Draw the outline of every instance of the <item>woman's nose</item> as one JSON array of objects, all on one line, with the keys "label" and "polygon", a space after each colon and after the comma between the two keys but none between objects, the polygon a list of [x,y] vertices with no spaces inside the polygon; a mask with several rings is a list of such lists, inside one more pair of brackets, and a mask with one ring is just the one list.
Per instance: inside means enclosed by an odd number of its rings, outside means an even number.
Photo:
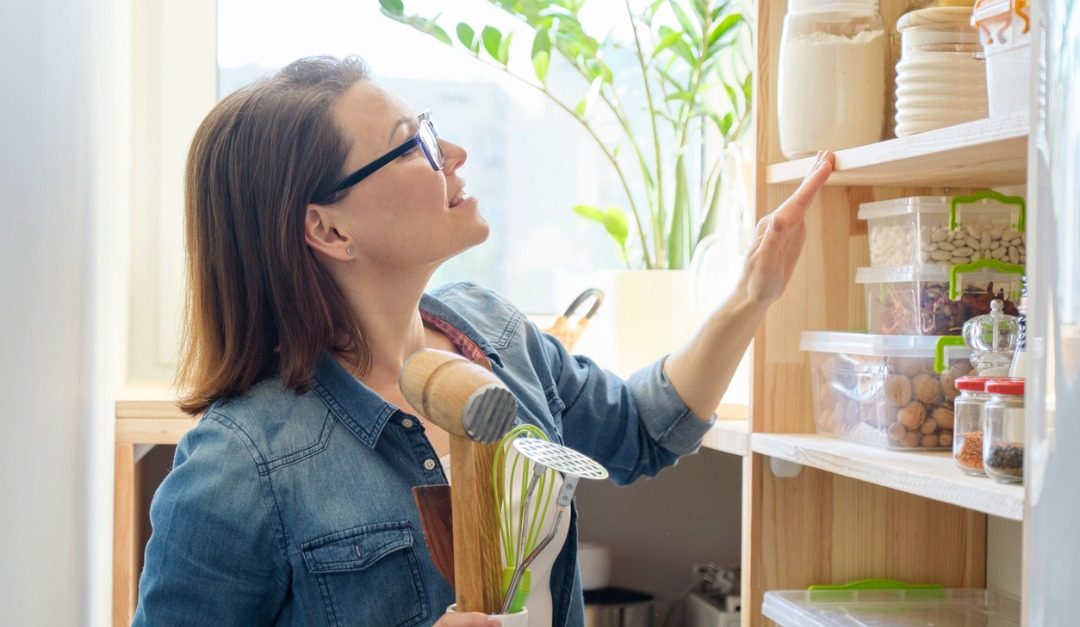
[{"label": "woman's nose", "polygon": [[444,170],[447,175],[452,174],[466,162],[467,158],[467,151],[462,147],[452,142],[440,138],[439,140],[444,156]]}]

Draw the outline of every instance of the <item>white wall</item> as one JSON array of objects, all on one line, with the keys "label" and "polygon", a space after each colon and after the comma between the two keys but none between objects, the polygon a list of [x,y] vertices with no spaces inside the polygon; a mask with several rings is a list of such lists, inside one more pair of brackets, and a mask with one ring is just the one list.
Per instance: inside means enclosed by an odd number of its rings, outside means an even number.
[{"label": "white wall", "polygon": [[123,373],[126,217],[128,209],[127,114],[125,91],[129,74],[115,65],[129,39],[122,2],[105,0],[91,4],[75,0],[5,2],[0,27],[0,196],[5,225],[0,231],[0,403],[3,431],[0,441],[0,604],[5,625],[54,625],[105,624],[111,543],[111,402]]}]

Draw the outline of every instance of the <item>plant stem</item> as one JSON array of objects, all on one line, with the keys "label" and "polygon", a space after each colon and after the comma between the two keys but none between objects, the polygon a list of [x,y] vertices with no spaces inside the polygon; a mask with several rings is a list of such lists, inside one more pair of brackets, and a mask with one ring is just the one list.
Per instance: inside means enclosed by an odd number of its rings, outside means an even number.
[{"label": "plant stem", "polygon": [[658,264],[664,264],[664,209],[663,178],[661,148],[656,122],[656,112],[652,97],[648,72],[644,59],[642,47],[639,35],[637,31],[637,25],[629,0],[625,0],[626,9],[634,37],[636,54],[642,75],[654,146],[656,168],[656,204],[650,212],[652,217],[656,259]]}]

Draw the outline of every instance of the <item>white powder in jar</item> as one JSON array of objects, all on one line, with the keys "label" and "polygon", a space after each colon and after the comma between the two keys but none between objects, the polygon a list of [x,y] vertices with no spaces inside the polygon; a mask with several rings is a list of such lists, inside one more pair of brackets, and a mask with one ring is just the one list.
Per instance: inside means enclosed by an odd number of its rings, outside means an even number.
[{"label": "white powder in jar", "polygon": [[778,92],[779,122],[781,150],[788,159],[810,156],[823,149],[836,150],[875,142],[881,140],[885,119],[885,65],[886,39],[884,30],[867,30],[851,36],[819,32],[793,37],[782,42]]}]

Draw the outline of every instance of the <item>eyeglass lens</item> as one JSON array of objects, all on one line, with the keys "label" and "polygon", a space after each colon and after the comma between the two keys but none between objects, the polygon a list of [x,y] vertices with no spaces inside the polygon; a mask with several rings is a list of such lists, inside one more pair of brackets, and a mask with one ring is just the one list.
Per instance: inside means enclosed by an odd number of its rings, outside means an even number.
[{"label": "eyeglass lens", "polygon": [[444,157],[441,146],[434,131],[433,124],[430,119],[423,119],[419,125],[418,132],[421,141],[434,161],[435,165],[440,169],[444,166]]}]

